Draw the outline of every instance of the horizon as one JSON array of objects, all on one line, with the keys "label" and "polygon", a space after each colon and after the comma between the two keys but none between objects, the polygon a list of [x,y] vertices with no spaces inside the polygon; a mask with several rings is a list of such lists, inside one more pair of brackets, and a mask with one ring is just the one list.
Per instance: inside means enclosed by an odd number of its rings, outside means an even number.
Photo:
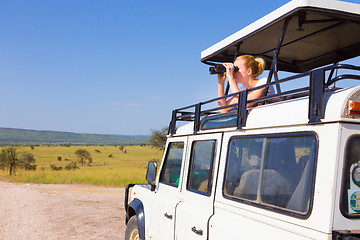
[{"label": "horizon", "polygon": [[64,133],[68,133],[84,135],[99,135],[116,136],[132,136],[130,137],[141,136],[143,137],[148,136],[152,136],[149,134],[114,134],[106,134],[90,133],[72,132],[66,131],[48,130],[40,130],[32,129],[14,128],[4,127],[0,127],[0,130],[3,129],[19,130],[26,131],[46,132],[51,132]]}]

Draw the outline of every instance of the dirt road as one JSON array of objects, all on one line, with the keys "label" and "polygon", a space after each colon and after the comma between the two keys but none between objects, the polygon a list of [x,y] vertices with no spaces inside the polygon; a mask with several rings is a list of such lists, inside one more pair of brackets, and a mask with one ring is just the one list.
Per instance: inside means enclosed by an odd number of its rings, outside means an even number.
[{"label": "dirt road", "polygon": [[124,189],[120,188],[110,188],[86,186],[62,185],[50,185],[20,184],[0,182],[0,239],[9,240],[53,240],[64,239],[68,240],[109,239],[124,239],[125,229],[125,220],[123,203],[124,195]]}]

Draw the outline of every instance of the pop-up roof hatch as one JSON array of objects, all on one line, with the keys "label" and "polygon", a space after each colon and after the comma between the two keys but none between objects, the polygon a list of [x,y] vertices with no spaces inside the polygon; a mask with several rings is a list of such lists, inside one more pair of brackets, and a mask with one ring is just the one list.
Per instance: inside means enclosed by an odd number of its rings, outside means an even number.
[{"label": "pop-up roof hatch", "polygon": [[246,54],[263,57],[266,62],[266,68],[270,70],[274,57],[274,51],[277,56],[276,58],[278,71],[285,71],[297,73],[305,72],[318,67],[323,66],[355,57],[360,55],[360,5],[351,3],[331,0],[293,0],[262,18],[225,39],[205,50],[201,54],[201,61],[208,64],[219,62],[233,62],[235,56]]}]

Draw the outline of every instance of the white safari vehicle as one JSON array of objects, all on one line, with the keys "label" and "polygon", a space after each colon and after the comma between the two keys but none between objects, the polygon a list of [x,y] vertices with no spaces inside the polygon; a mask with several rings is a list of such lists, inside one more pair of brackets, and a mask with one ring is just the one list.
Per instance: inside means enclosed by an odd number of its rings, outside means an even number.
[{"label": "white safari vehicle", "polygon": [[[218,98],[173,110],[164,155],[158,173],[155,162],[149,162],[147,175],[148,185],[128,185],[125,192],[126,228],[126,239],[184,240],[201,239],[314,239],[353,240],[360,239],[360,88],[355,80],[360,80],[360,67],[352,65],[360,54],[360,4],[329,0],[294,0],[202,52],[201,62],[211,65],[233,61],[237,55],[248,54],[262,57],[266,62],[268,73],[267,84],[227,96],[238,94],[240,101],[232,106],[233,110],[220,114],[217,105]],[[247,93],[256,89],[273,87],[276,91],[273,95],[266,95],[255,100],[247,100]]]}]

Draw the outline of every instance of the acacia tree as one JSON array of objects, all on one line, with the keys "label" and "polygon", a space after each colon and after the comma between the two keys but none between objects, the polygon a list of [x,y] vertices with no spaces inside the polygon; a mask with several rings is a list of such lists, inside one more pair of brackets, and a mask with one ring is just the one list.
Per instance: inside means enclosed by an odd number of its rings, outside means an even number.
[{"label": "acacia tree", "polygon": [[79,159],[79,163],[81,163],[82,167],[86,161],[89,167],[92,162],[92,158],[91,155],[87,150],[83,149],[79,149],[74,153],[77,155]]},{"label": "acacia tree", "polygon": [[16,170],[21,167],[21,162],[18,158],[18,154],[15,147],[8,147],[4,149],[3,149],[0,154],[0,166],[1,164],[3,171],[6,167],[9,171],[9,175],[15,174]]},{"label": "acacia tree", "polygon": [[9,175],[11,175],[15,174],[17,169],[34,170],[36,170],[37,165],[35,165],[35,160],[33,156],[33,154],[25,152],[21,153],[20,157],[18,157],[17,149],[14,147],[8,147],[4,149],[3,148],[0,154],[0,167],[4,172],[6,168],[7,169],[9,170]]},{"label": "acacia tree", "polygon": [[168,131],[168,127],[163,127],[162,129],[158,130],[151,130],[151,136],[149,140],[151,146],[152,146],[161,150],[164,150],[166,141],[166,136]]}]

